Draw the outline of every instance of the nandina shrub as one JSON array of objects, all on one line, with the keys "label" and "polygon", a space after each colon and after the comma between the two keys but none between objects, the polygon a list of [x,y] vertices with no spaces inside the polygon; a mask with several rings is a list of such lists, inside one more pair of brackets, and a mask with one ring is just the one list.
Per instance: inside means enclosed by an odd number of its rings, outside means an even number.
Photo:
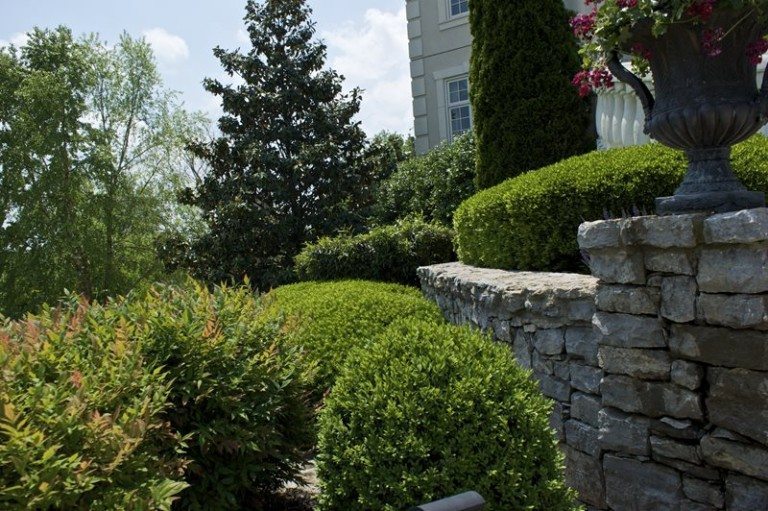
[{"label": "nandina shrub", "polygon": [[337,280],[353,278],[391,282],[410,285],[418,285],[417,268],[426,265],[449,262],[455,260],[452,230],[443,226],[426,222],[418,218],[410,218],[391,225],[374,228],[368,233],[356,235],[340,235],[330,238],[322,238],[316,242],[307,245],[295,259],[295,269],[299,280]]},{"label": "nandina shrub", "polygon": [[436,324],[444,322],[442,316],[436,305],[423,298],[418,290],[400,285],[362,281],[341,281],[320,283],[312,282],[299,283],[277,288],[264,297],[264,308],[259,319],[264,323],[278,325],[285,335],[285,342],[305,352],[306,373],[312,384],[316,401],[330,388],[352,349],[365,346],[393,322],[405,317],[423,320]]},{"label": "nandina shrub", "polygon": [[313,440],[304,384],[300,377],[300,356],[297,350],[279,342],[274,329],[257,320],[260,307],[259,299],[246,287],[216,287],[211,290],[190,280],[184,287],[156,287],[143,296],[131,297],[118,306],[129,322],[134,323],[146,358],[152,366],[163,369],[171,382],[165,416],[174,430],[186,438],[183,455],[191,461],[185,475],[190,487],[182,493],[179,507],[186,509],[223,509],[256,508],[286,481],[296,479],[306,452]]},{"label": "nandina shrub", "polygon": [[524,510],[574,510],[574,493],[564,485],[561,457],[547,419],[552,405],[541,394],[527,372],[515,363],[509,348],[468,329],[407,319],[394,324],[364,349],[355,350],[333,388],[320,415],[318,467],[322,488],[319,510],[396,511],[465,491],[476,490],[487,499],[489,511]]},{"label": "nandina shrub", "polygon": [[172,383],[159,367],[148,366],[143,355],[144,345],[136,329],[117,308],[89,304],[70,296],[59,308],[46,307],[37,315],[30,315],[20,321],[0,320],[0,508],[10,510],[86,509],[141,510],[169,509],[176,495],[187,486],[183,481],[184,457],[176,452],[184,448],[180,435],[173,431],[165,418],[167,399]]}]

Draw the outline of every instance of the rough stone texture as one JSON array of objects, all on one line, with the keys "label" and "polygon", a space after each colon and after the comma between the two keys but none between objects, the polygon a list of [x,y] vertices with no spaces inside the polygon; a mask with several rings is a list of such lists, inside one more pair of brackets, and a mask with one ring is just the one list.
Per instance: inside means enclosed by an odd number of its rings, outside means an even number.
[{"label": "rough stone texture", "polygon": [[708,435],[701,439],[702,456],[709,464],[744,474],[764,480],[768,480],[768,450],[757,445],[735,442]]},{"label": "rough stone texture", "polygon": [[533,345],[536,350],[545,355],[556,355],[563,352],[565,345],[565,332],[561,329],[549,329],[545,330],[537,330],[534,335],[533,340]]},{"label": "rough stone texture", "polygon": [[596,304],[597,308],[602,311],[640,315],[644,314],[651,315],[657,314],[659,310],[660,299],[660,295],[657,289],[641,286],[607,285],[602,285],[597,289]]},{"label": "rough stone texture", "polygon": [[727,428],[764,444],[768,446],[768,373],[752,371],[744,369],[728,369],[711,367],[708,371],[709,393],[706,403],[709,413],[710,421],[714,424]]},{"label": "rough stone texture", "polygon": [[619,246],[621,241],[621,220],[610,220],[608,221],[603,221],[587,222],[583,223],[579,226],[577,236],[580,247],[585,250],[592,249],[609,248]]},{"label": "rough stone texture", "polygon": [[692,321],[696,318],[696,296],[697,288],[696,281],[691,277],[681,276],[663,277],[661,289],[661,315],[665,318],[678,323],[684,323]]},{"label": "rough stone texture", "polygon": [[643,253],[637,250],[620,250],[616,251],[600,251],[590,252],[590,267],[591,273],[605,283],[630,284],[644,284],[646,280],[646,274]]},{"label": "rough stone texture", "polygon": [[760,370],[768,370],[768,333],[754,331],[735,331],[725,328],[693,326],[685,325],[672,325],[669,344],[672,355],[712,365]]},{"label": "rough stone texture", "polygon": [[593,324],[597,330],[599,337],[598,344],[626,348],[663,348],[667,346],[661,321],[656,318],[614,313],[597,312],[593,318]]},{"label": "rough stone texture", "polygon": [[768,246],[760,245],[750,245],[748,246],[732,246],[707,248],[702,251],[700,258],[697,279],[702,292],[715,293],[759,293],[768,292]]},{"label": "rough stone texture", "polygon": [[700,387],[704,376],[704,370],[700,365],[690,362],[682,360],[675,360],[672,364],[670,373],[672,382],[691,390],[695,390]]},{"label": "rough stone texture", "polygon": [[701,399],[698,394],[669,383],[643,381],[626,376],[610,375],[604,378],[601,387],[604,406],[611,406],[630,413],[639,413],[654,418],[665,416],[670,416],[676,418],[701,420],[703,416],[701,405]]},{"label": "rough stone texture", "polygon": [[768,483],[735,474],[730,474],[726,481],[726,508],[730,511],[749,511],[764,510],[768,509]]},{"label": "rough stone texture", "polygon": [[601,398],[595,395],[579,392],[575,392],[571,397],[571,408],[570,413],[571,417],[594,427],[599,427],[598,415],[601,408]]},{"label": "rough stone texture", "polygon": [[618,410],[604,407],[598,414],[599,430],[598,442],[602,450],[609,451],[617,451],[627,454],[646,456],[650,454],[649,439],[649,433],[650,419],[642,416],[626,414]]},{"label": "rough stone texture", "polygon": [[568,382],[561,380],[544,373],[534,373],[539,382],[542,393],[546,396],[562,402],[566,402],[570,400],[571,387]]},{"label": "rough stone texture", "polygon": [[565,335],[566,352],[574,357],[584,359],[588,364],[598,366],[598,346],[596,336],[593,328],[591,325],[587,327],[581,326],[567,328]]},{"label": "rough stone texture", "polygon": [[650,440],[652,455],[655,457],[678,459],[691,463],[696,464],[701,464],[701,457],[697,445],[690,444],[668,438],[656,436],[651,436]]},{"label": "rough stone texture", "polygon": [[655,380],[669,380],[671,363],[668,350],[635,349],[619,348],[610,346],[600,346],[599,351],[600,365],[605,373],[622,374],[642,379]]},{"label": "rough stone texture", "polygon": [[729,327],[738,329],[751,328],[762,330],[768,329],[768,295],[757,295],[737,294],[733,295],[717,294],[706,294],[702,293],[699,297],[698,304],[698,316],[709,324]]},{"label": "rough stone texture", "polygon": [[686,497],[694,501],[708,504],[716,508],[722,508],[725,502],[722,485],[686,476],[683,476],[683,490]]},{"label": "rough stone texture", "polygon": [[649,248],[645,250],[645,265],[647,270],[653,272],[669,273],[680,275],[695,275],[694,256],[689,250],[657,249]]},{"label": "rough stone texture", "polygon": [[707,244],[748,244],[768,240],[768,208],[756,208],[710,216],[704,222],[704,239]]},{"label": "rough stone texture", "polygon": [[582,365],[574,363],[570,366],[571,372],[571,385],[575,388],[582,391],[594,394],[599,394],[600,390],[600,384],[603,374],[601,370],[592,366]]},{"label": "rough stone texture", "polygon": [[563,450],[565,455],[565,477],[567,484],[578,492],[580,500],[590,505],[603,510],[606,506],[602,467],[599,459],[588,455],[576,449],[571,448],[566,445]]},{"label": "rough stone texture", "polygon": [[553,407],[553,410],[550,416],[550,426],[556,433],[559,441],[565,441],[565,435],[564,422],[566,414],[563,404],[559,402],[556,402]]},{"label": "rough stone texture", "polygon": [[640,511],[678,509],[683,499],[681,477],[677,471],[659,464],[606,455],[603,462],[606,487],[606,499],[609,506],[615,510],[628,511]]},{"label": "rough stone texture", "polygon": [[600,448],[598,442],[598,432],[597,428],[573,419],[565,422],[564,426],[566,441],[568,445],[588,454],[594,457],[598,457],[600,453]]},{"label": "rough stone texture", "polygon": [[518,329],[514,337],[513,348],[513,352],[518,363],[520,365],[525,368],[530,369],[532,368],[532,356],[530,347],[532,343],[530,339],[528,339],[529,334],[526,334],[522,329]]},{"label": "rough stone texture", "polygon": [[683,440],[698,440],[703,434],[702,428],[689,420],[682,420],[669,417],[663,417],[660,419],[655,419],[651,421],[651,431],[658,434]]},{"label": "rough stone texture", "polygon": [[698,233],[704,218],[701,214],[687,214],[689,215],[651,216],[634,218],[622,225],[622,239],[626,245],[642,245],[660,248],[691,248],[696,246],[698,241]]}]

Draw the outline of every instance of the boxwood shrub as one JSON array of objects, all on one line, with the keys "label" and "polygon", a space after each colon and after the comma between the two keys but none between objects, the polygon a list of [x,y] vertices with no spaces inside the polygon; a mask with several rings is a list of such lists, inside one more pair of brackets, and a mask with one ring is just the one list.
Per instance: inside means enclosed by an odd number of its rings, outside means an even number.
[{"label": "boxwood shrub", "polygon": [[409,320],[393,324],[365,349],[354,351],[320,413],[318,468],[322,487],[319,510],[367,511],[372,510],[396,511],[468,490],[476,490],[488,500],[488,510],[574,510],[574,494],[563,482],[561,457],[547,419],[551,406],[525,371],[516,364],[508,348],[468,329]]},{"label": "boxwood shrub", "polygon": [[173,432],[164,415],[172,382],[161,370],[145,363],[142,340],[136,340],[136,327],[125,322],[124,316],[114,308],[88,304],[71,297],[58,309],[44,307],[39,315],[31,315],[19,321],[0,320],[0,508],[5,510],[102,509],[168,510],[175,496],[187,486],[183,481],[184,460],[177,452],[183,448],[182,437]]},{"label": "boxwood shrub", "polygon": [[307,373],[318,400],[330,388],[352,349],[366,345],[396,320],[406,317],[438,324],[444,321],[436,305],[422,297],[417,289],[394,284],[359,281],[340,281],[321,283],[309,282],[294,284],[277,288],[263,298],[265,307],[259,318],[265,323],[279,325],[286,336],[289,344],[304,350],[308,369]]},{"label": "boxwood shrub", "polygon": [[[461,204],[455,215],[456,244],[459,260],[472,265],[508,269],[561,271],[584,270],[576,239],[578,225],[582,222],[641,212],[653,213],[655,197],[672,195],[686,170],[683,154],[656,144],[643,146],[595,152],[564,160],[555,164],[511,179],[477,194]],[[734,147],[733,158],[735,172],[749,189],[768,192],[768,140],[760,134]]]},{"label": "boxwood shrub", "polygon": [[295,269],[299,280],[335,280],[355,278],[415,285],[419,282],[415,270],[420,266],[456,260],[453,248],[453,233],[451,229],[435,224],[431,224],[417,218],[412,218],[399,221],[393,225],[374,228],[368,233],[357,235],[342,235],[330,238],[323,238],[315,243],[307,245],[295,259]]}]

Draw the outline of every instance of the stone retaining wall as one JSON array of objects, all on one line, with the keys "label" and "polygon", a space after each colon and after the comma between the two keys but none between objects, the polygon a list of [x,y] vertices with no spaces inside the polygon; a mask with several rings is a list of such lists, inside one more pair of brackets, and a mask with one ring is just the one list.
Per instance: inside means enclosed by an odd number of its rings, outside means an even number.
[{"label": "stone retaining wall", "polygon": [[563,274],[544,274],[482,270],[452,263],[419,269],[425,294],[435,299],[451,321],[491,329],[498,340],[511,343],[520,363],[532,368],[545,394],[556,400],[553,422],[565,450],[568,481],[591,508],[619,510],[718,510],[745,511],[768,509],[768,208],[712,216],[694,215],[631,218],[582,224],[578,243],[589,253],[591,270],[597,278]]}]

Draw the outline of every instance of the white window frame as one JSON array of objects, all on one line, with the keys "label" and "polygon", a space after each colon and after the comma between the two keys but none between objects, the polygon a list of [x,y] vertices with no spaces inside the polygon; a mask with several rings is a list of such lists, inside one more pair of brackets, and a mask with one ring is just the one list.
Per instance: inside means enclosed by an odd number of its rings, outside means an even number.
[{"label": "white window frame", "polygon": [[[468,16],[469,12],[468,0],[467,1],[467,10],[457,14],[453,14],[453,4],[454,0],[445,0],[446,4],[447,20],[451,20]],[[458,0],[459,4],[465,0]]]},{"label": "white window frame", "polygon": [[[440,30],[442,31],[466,25],[469,23],[469,11],[456,15],[452,15],[451,0],[437,0],[438,12],[438,25]],[[500,0],[503,1],[512,1],[510,0]]]},{"label": "white window frame", "polygon": [[[449,141],[452,141],[456,136],[472,130],[473,122],[472,112],[469,95],[469,79],[467,74],[462,76],[456,76],[445,80],[444,85],[444,93],[446,109],[447,126],[446,127]],[[469,115],[469,125],[466,130],[459,133],[454,133],[452,119],[452,110],[459,109],[466,107]],[[451,100],[450,85],[459,82],[466,82],[467,86],[467,94],[466,99],[453,102]]]}]

